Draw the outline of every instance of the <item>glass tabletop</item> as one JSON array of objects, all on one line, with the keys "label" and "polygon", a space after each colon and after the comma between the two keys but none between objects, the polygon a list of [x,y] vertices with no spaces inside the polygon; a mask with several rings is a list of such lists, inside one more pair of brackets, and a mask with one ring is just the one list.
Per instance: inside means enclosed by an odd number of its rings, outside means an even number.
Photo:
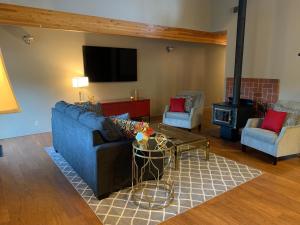
[{"label": "glass tabletop", "polygon": [[208,138],[202,135],[197,134],[189,132],[185,130],[174,127],[160,123],[155,123],[157,124],[152,124],[151,127],[157,132],[159,132],[167,136],[167,138],[171,140],[175,145],[180,145],[187,144],[193,142],[199,142],[203,141],[205,144],[208,140]]},{"label": "glass tabletop", "polygon": [[168,139],[162,142],[158,143],[158,142],[155,137],[150,137],[146,143],[144,144],[142,144],[136,141],[137,140],[133,141],[132,145],[135,151],[136,150],[137,150],[145,152],[155,152],[155,151],[159,152],[163,152],[171,150],[174,146],[174,142],[173,144],[172,140],[168,140]]}]

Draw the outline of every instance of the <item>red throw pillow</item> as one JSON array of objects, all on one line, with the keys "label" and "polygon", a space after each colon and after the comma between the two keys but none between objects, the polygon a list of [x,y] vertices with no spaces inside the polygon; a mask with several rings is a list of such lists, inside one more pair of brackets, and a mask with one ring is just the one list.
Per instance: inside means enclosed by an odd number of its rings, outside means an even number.
[{"label": "red throw pillow", "polygon": [[262,129],[266,129],[278,133],[281,131],[283,124],[286,118],[287,114],[288,113],[284,112],[275,111],[271,109],[269,109],[264,119],[261,127]]},{"label": "red throw pillow", "polygon": [[170,101],[170,112],[185,112],[185,98],[171,98]]}]

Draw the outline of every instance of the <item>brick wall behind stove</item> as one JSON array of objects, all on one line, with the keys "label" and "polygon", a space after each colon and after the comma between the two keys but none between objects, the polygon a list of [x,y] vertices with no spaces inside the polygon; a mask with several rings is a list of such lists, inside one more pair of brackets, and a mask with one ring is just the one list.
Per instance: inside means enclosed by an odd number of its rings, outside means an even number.
[{"label": "brick wall behind stove", "polygon": [[[276,103],[279,97],[279,79],[269,79],[247,78],[242,78],[241,85],[241,98],[251,99],[256,101],[259,102],[270,103]],[[226,81],[226,100],[228,100],[228,97],[232,97],[233,89],[233,78],[227,78]]]}]

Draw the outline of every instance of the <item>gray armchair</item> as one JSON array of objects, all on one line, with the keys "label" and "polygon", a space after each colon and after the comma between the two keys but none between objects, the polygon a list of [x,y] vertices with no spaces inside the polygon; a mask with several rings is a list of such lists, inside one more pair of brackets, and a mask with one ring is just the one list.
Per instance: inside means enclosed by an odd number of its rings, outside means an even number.
[{"label": "gray armchair", "polygon": [[163,116],[163,123],[171,126],[189,129],[192,129],[198,126],[199,130],[201,127],[201,119],[203,114],[204,104],[204,96],[202,92],[200,91],[181,91],[175,96],[177,97],[181,97],[192,96],[193,98],[193,104],[190,112],[169,112],[169,105],[166,106],[165,109]]},{"label": "gray armchair", "polygon": [[278,157],[281,157],[300,153],[300,103],[294,102],[281,101],[272,106],[275,110],[288,112],[288,116],[284,125],[284,126],[279,134],[271,131],[262,129],[260,128],[263,120],[264,119],[258,118],[249,119],[245,127],[242,132],[241,142],[243,146],[243,151],[248,146],[268,154],[273,157],[273,164],[276,165]]}]

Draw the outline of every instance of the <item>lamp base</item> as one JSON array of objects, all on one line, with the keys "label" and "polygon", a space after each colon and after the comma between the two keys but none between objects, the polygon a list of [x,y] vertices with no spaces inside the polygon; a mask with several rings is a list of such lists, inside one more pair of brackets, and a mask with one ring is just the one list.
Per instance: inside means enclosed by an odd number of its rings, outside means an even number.
[{"label": "lamp base", "polygon": [[0,157],[3,157],[3,149],[1,144],[0,147]]}]

